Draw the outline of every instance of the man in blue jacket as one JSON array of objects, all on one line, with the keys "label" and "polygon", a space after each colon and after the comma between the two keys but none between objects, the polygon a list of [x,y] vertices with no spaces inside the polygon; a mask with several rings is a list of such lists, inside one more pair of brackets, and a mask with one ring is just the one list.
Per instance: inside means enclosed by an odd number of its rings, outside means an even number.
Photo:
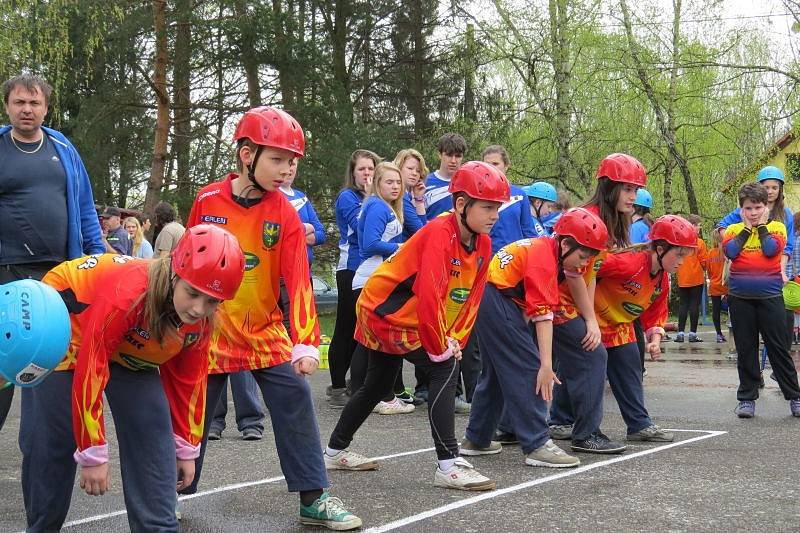
[{"label": "man in blue jacket", "polygon": [[[42,126],[47,110],[52,88],[40,77],[24,73],[7,81],[2,86],[5,109],[12,125],[0,128],[0,253],[0,284],[26,278],[40,280],[47,271],[61,262],[88,254],[99,254],[105,251],[88,175],[76,149],[61,133]],[[5,421],[13,396],[13,388],[0,389],[0,429]]]}]

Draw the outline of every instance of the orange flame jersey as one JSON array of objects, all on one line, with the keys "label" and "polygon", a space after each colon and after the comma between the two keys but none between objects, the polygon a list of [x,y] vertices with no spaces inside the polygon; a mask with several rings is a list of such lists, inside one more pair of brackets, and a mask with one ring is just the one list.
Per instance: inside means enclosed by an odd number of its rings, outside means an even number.
[{"label": "orange flame jersey", "polygon": [[[566,279],[559,284],[559,303],[553,308],[554,314],[553,325],[561,325],[581,315],[576,305],[570,289]],[[565,271],[566,276],[574,275],[581,276],[586,284],[587,288],[596,280],[596,275],[598,270],[602,264],[607,252],[602,251],[592,259],[587,266],[578,270],[573,275]]]},{"label": "orange flame jersey", "polygon": [[[231,182],[237,174],[229,174],[225,180],[208,185],[198,193],[189,217],[188,227],[203,223],[219,225],[236,236],[245,253],[246,269],[242,283],[234,299],[225,301],[219,306],[209,354],[209,373],[226,373],[271,367],[291,360],[292,344],[319,345],[319,327],[308,268],[304,228],[295,209],[280,191],[266,192],[259,203],[248,209],[233,201]],[[284,281],[290,296],[290,309],[291,339],[282,322],[282,314],[278,305],[280,296],[279,281],[281,277]]]},{"label": "orange flame jersey", "polygon": [[461,243],[455,213],[448,216],[437,217],[422,228],[394,254],[384,261],[369,278],[356,304],[357,321],[354,339],[368,348],[391,354],[405,354],[421,348],[431,354],[438,355],[447,351],[446,337],[452,337],[464,346],[473,327],[484,288],[491,254],[491,242],[488,235],[478,235],[474,252],[468,252]]},{"label": "orange flame jersey", "polygon": [[505,296],[511,298],[527,317],[542,320],[553,320],[553,308],[559,303],[558,273],[558,242],[554,239],[546,238],[523,239],[509,244],[499,250],[490,263],[488,278],[488,282],[492,284]]},{"label": "orange flame jersey", "polygon": [[201,442],[203,432],[207,370],[208,335],[203,335],[203,324],[180,326],[177,335],[169,336],[160,344],[149,335],[143,315],[144,300],[140,299],[147,289],[149,261],[111,254],[78,258],[61,264],[46,274],[42,281],[59,291],[70,312],[72,334],[67,356],[56,370],[74,369],[72,396],[73,427],[78,450],[106,444],[103,414],[103,392],[109,378],[109,361],[134,370],[158,368],[170,406],[174,434],[195,446]]},{"label": "orange flame jersey", "polygon": [[654,276],[650,274],[652,252],[648,251],[617,253],[608,253],[597,272],[598,279],[595,292],[595,309],[602,336],[602,342],[607,348],[620,346],[636,341],[632,322],[639,317],[648,339],[652,333],[663,333],[663,328],[668,316],[669,276],[662,271]]},{"label": "orange flame jersey", "polygon": [[724,279],[724,271],[726,258],[721,247],[714,247],[708,252],[707,263],[707,268],[709,283],[708,292],[709,296],[722,296],[728,294],[728,288]]}]

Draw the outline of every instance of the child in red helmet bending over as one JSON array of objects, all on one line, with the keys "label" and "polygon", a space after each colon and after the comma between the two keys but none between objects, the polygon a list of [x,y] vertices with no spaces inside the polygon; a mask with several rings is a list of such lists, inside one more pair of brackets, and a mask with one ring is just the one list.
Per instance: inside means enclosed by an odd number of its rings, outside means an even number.
[{"label": "child in red helmet bending over", "polygon": [[91,495],[103,495],[109,488],[109,454],[103,415],[104,392],[114,419],[123,476],[122,484],[131,531],[180,531],[175,513],[176,491],[192,483],[203,428],[210,319],[222,301],[234,297],[244,273],[244,258],[237,239],[220,228],[204,225],[187,231],[169,257],[147,261],[108,253],[64,262],[46,274],[42,280],[59,292],[71,315],[72,337],[64,362],[37,387],[23,390],[20,447],[23,454],[22,480],[28,531],[60,531],[69,509],[76,469],[80,464],[80,487]]},{"label": "child in red helmet bending over", "polygon": [[642,379],[641,361],[632,322],[639,318],[646,337],[646,351],[654,361],[660,357],[660,342],[668,314],[669,274],[675,273],[685,257],[693,253],[697,245],[696,229],[682,217],[665,214],[654,223],[650,231],[650,242],[645,250],[609,253],[598,270],[594,304],[602,336],[602,341],[608,353],[607,377],[627,428],[627,441],[671,442],[675,436],[653,423],[645,406]]},{"label": "child in red helmet bending over", "polygon": [[456,382],[459,376],[457,362],[473,326],[485,284],[491,253],[490,232],[498,217],[499,206],[510,198],[510,185],[504,175],[491,165],[475,161],[463,164],[453,176],[449,186],[455,208],[451,214],[435,218],[420,230],[396,252],[379,266],[366,283],[357,302],[356,340],[368,350],[369,364],[364,385],[349,399],[329,440],[324,459],[329,469],[368,470],[377,468],[377,461],[347,450],[356,432],[392,385],[404,359],[426,370],[430,376],[429,401],[429,418],[438,461],[433,485],[460,490],[493,490],[495,482],[476,471],[471,464],[460,457],[454,430],[454,407]]},{"label": "child in red helmet bending over", "polygon": [[[320,446],[320,438],[310,388],[305,378],[316,370],[319,362],[319,327],[308,270],[305,230],[294,208],[279,188],[288,178],[297,158],[304,155],[305,139],[300,123],[284,111],[266,106],[248,110],[238,123],[234,136],[239,170],[199,191],[188,220],[188,227],[203,223],[219,225],[236,235],[244,250],[247,265],[241,290],[233,300],[221,304],[210,346],[207,406],[213,406],[206,410],[206,433],[197,463],[195,482],[183,492],[192,494],[196,491],[206,447],[208,427],[229,373],[246,370],[251,372],[261,390],[271,418],[278,454],[289,491],[300,493],[300,523],[344,530],[360,527],[361,521],[325,490],[329,484]],[[290,333],[284,326],[279,305],[281,277],[290,297]]]},{"label": "child in red helmet bending over", "polygon": [[579,466],[581,460],[567,454],[551,441],[547,420],[548,403],[552,398],[553,383],[558,381],[552,367],[552,351],[555,313],[569,294],[566,277],[581,277],[591,259],[605,247],[607,239],[606,227],[597,216],[581,208],[567,211],[556,224],[554,238],[521,239],[500,249],[491,261],[487,288],[478,312],[477,323],[481,331],[491,331],[493,335],[480,335],[480,352],[485,355],[484,366],[477,386],[465,439],[461,447],[461,455],[479,455],[499,453],[502,445],[491,440],[503,408],[525,453],[527,465],[558,468]]}]

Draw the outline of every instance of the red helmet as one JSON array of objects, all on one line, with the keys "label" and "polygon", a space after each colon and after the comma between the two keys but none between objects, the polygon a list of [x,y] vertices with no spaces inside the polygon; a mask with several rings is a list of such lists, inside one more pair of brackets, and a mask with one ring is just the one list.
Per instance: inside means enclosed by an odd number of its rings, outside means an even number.
[{"label": "red helmet", "polygon": [[243,278],[245,263],[244,255],[236,238],[226,230],[214,225],[201,224],[187,229],[185,233],[172,252],[172,268],[175,274],[199,291],[209,296],[224,300],[233,299]]},{"label": "red helmet", "polygon": [[642,164],[635,158],[629,155],[621,153],[615,153],[608,156],[602,160],[598,168],[596,176],[598,179],[604,177],[613,181],[632,184],[641,187],[646,187],[647,179],[646,171]]},{"label": "red helmet", "polygon": [[234,135],[234,142],[247,138],[256,144],[291,151],[298,157],[303,157],[305,144],[304,134],[301,126],[293,117],[284,111],[270,106],[262,106],[251,109],[244,114],[237,125]]},{"label": "red helmet", "polygon": [[674,215],[664,215],[656,220],[652,227],[650,228],[649,237],[651,241],[664,240],[670,244],[676,246],[697,248],[697,240],[698,236],[694,226],[682,217]]},{"label": "red helmet", "polygon": [[477,161],[471,161],[461,165],[450,180],[449,193],[463,192],[473,199],[501,202],[506,202],[510,200],[510,185],[505,175],[492,165]]},{"label": "red helmet", "polygon": [[596,215],[584,208],[578,207],[569,210],[562,215],[555,224],[554,233],[563,236],[569,236],[575,239],[581,246],[596,250],[602,250],[606,248],[608,243],[608,233],[607,228],[603,221]]}]

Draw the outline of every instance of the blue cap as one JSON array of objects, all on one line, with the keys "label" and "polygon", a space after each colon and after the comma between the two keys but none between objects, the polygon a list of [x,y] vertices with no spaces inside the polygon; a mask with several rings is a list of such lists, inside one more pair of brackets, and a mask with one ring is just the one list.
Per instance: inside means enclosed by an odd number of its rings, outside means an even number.
[{"label": "blue cap", "polygon": [[644,208],[652,209],[653,205],[653,201],[652,196],[647,190],[643,188],[639,188],[634,203],[635,206],[646,207]]},{"label": "blue cap", "polygon": [[758,172],[757,179],[758,182],[762,182],[766,180],[774,179],[784,183],[785,181],[784,173],[778,168],[774,166],[765,166]]},{"label": "blue cap", "polygon": [[555,188],[547,182],[540,181],[521,188],[529,197],[553,202],[557,201],[557,192]]}]

